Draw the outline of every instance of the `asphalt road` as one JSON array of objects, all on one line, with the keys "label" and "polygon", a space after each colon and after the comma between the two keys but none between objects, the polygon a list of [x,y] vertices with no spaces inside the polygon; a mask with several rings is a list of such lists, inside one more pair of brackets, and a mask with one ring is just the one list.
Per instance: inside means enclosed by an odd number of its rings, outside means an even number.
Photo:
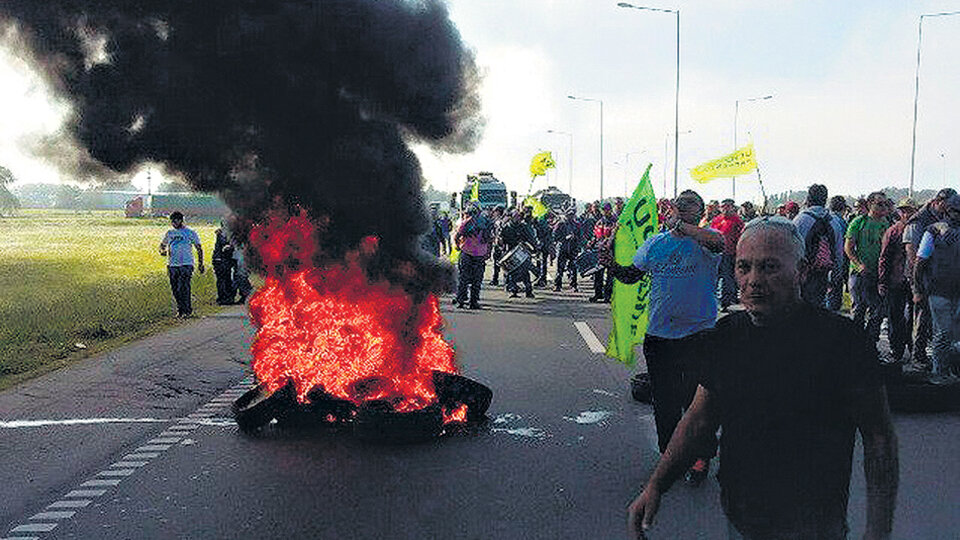
[{"label": "asphalt road", "polygon": [[[651,407],[630,400],[627,370],[592,351],[575,323],[584,323],[605,343],[608,306],[585,303],[586,294],[538,292],[537,299],[507,299],[502,292],[487,290],[482,311],[458,311],[445,302],[444,311],[463,373],[490,386],[495,392],[488,423],[476,432],[451,435],[429,443],[399,446],[364,443],[345,432],[271,430],[257,438],[239,433],[228,412],[230,402],[252,384],[248,376],[250,325],[238,311],[198,320],[50,374],[0,394],[0,538],[401,538],[420,539],[557,538],[590,539],[626,538],[625,508],[654,466],[657,454]],[[895,538],[960,538],[960,458],[960,414],[896,416],[901,455],[901,482]],[[667,494],[651,538],[726,538],[726,524],[719,507],[719,488],[713,476],[699,489],[679,484]],[[865,502],[861,449],[857,445],[850,501],[851,539],[862,534]]]}]

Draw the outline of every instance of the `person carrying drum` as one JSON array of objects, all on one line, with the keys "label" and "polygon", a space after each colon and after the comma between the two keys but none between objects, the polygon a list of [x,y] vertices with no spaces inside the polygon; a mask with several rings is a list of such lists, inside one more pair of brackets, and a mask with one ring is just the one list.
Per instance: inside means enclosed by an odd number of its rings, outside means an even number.
[{"label": "person carrying drum", "polygon": [[531,255],[536,244],[536,235],[531,225],[525,221],[523,212],[515,211],[511,216],[510,220],[501,231],[501,238],[506,254],[501,263],[506,271],[506,287],[512,299],[519,296],[518,282],[524,283],[526,298],[534,298],[530,276],[532,266]]}]

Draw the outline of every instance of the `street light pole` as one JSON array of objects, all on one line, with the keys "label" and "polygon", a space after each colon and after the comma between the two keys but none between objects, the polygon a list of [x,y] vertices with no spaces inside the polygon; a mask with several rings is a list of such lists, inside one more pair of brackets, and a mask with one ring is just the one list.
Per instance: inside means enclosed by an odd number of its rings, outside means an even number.
[{"label": "street light pole", "polygon": [[628,196],[628,192],[627,188],[629,169],[629,164],[630,156],[634,155],[638,155],[642,154],[646,152],[646,150],[639,150],[625,153],[624,164],[624,193],[625,197]]},{"label": "street light pole", "polygon": [[915,77],[915,93],[912,129],[912,143],[911,158],[910,177],[909,196],[913,198],[914,188],[917,124],[918,111],[919,79],[921,54],[922,34],[922,25],[924,17],[937,17],[959,15],[960,11],[958,11],[926,14],[921,14],[919,18],[918,31],[917,59]]},{"label": "street light pole", "polygon": [[676,14],[676,59],[675,112],[675,121],[674,132],[675,136],[674,177],[674,197],[677,197],[678,185],[678,152],[679,122],[679,102],[680,80],[680,9],[676,10],[638,6],[625,2],[619,2],[617,6],[623,8]]},{"label": "street light pole", "polygon": [[603,101],[599,99],[580,97],[569,95],[567,97],[572,100],[586,101],[599,103],[600,135],[599,134],[600,157],[600,200],[603,200],[604,175],[603,158]]},{"label": "street light pole", "polygon": [[569,168],[568,175],[568,195],[573,196],[572,190],[573,154],[573,133],[554,130],[547,130],[548,133],[562,135],[566,135],[569,139],[568,144],[569,148],[568,167]]},{"label": "street light pole", "polygon": [[[663,192],[665,196],[667,189],[666,177],[667,178],[666,172],[668,159],[668,145],[671,132],[668,132],[665,137],[664,154],[663,177]],[[680,134],[688,134],[692,133],[692,130],[687,130],[683,132],[678,133]],[[673,132],[675,140],[677,139],[677,133]],[[674,186],[676,194],[676,182]]]},{"label": "street light pole", "polygon": [[[733,138],[734,142],[734,151],[736,151],[738,147],[737,141],[738,131],[738,120],[739,104],[741,101],[746,102],[750,102],[763,100],[767,100],[773,98],[773,94],[764,96],[741,100],[736,100],[735,105],[734,128]],[[732,179],[732,198],[736,199],[736,175]]]}]

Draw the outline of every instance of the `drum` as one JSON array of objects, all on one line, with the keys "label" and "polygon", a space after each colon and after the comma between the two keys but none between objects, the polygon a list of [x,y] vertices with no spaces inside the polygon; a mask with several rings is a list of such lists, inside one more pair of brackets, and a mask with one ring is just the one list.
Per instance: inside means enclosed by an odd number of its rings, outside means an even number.
[{"label": "drum", "polygon": [[576,264],[581,276],[588,277],[600,270],[598,254],[597,250],[589,249],[590,250],[585,250],[576,258]]},{"label": "drum", "polygon": [[498,264],[508,273],[512,272],[531,260],[530,252],[521,244],[508,251],[500,261]]}]

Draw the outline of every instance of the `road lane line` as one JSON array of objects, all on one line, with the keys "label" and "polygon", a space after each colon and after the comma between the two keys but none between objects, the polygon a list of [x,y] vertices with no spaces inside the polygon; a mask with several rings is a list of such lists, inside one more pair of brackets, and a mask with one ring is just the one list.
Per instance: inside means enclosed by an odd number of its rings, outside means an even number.
[{"label": "road lane line", "polygon": [[174,444],[179,442],[183,439],[180,437],[173,438],[158,438],[149,440],[147,444]]},{"label": "road lane line", "polygon": [[605,353],[606,349],[601,343],[590,327],[586,322],[574,322],[574,324],[581,336],[592,353],[597,354]]},{"label": "road lane line", "polygon": [[136,452],[161,452],[166,450],[170,448],[170,445],[147,445],[136,448]]},{"label": "road lane line", "polygon": [[49,505],[47,508],[53,509],[62,508],[83,508],[87,506],[92,503],[92,499],[81,499],[79,500],[65,500],[57,501]]},{"label": "road lane line", "polygon": [[81,487],[94,487],[115,486],[119,485],[121,481],[120,479],[93,479],[80,484]]},{"label": "road lane line", "polygon": [[123,468],[129,468],[134,467],[132,468],[142,467],[148,464],[148,461],[122,461],[113,464],[112,467]]},{"label": "road lane line", "polygon": [[29,532],[49,532],[56,528],[58,524],[56,523],[33,523],[29,524],[18,526],[11,530],[12,533]]},{"label": "road lane line", "polygon": [[97,473],[97,476],[108,477],[124,477],[131,476],[135,471],[135,469],[115,469],[113,470],[107,470]]},{"label": "road lane line", "polygon": [[98,489],[96,490],[74,490],[67,493],[64,497],[76,497],[80,498],[93,497],[97,497],[102,496],[108,490]]},{"label": "road lane line", "polygon": [[33,520],[57,520],[68,519],[75,515],[77,511],[50,511],[48,512],[43,512],[36,514],[29,519]]},{"label": "road lane line", "polygon": [[28,537],[22,536],[18,536],[14,537],[11,536],[7,537],[0,538],[0,540],[40,540],[40,538],[35,536]]},{"label": "road lane line", "polygon": [[146,460],[153,459],[160,456],[160,453],[151,452],[149,453],[141,453],[129,454],[123,457],[124,460]]}]

